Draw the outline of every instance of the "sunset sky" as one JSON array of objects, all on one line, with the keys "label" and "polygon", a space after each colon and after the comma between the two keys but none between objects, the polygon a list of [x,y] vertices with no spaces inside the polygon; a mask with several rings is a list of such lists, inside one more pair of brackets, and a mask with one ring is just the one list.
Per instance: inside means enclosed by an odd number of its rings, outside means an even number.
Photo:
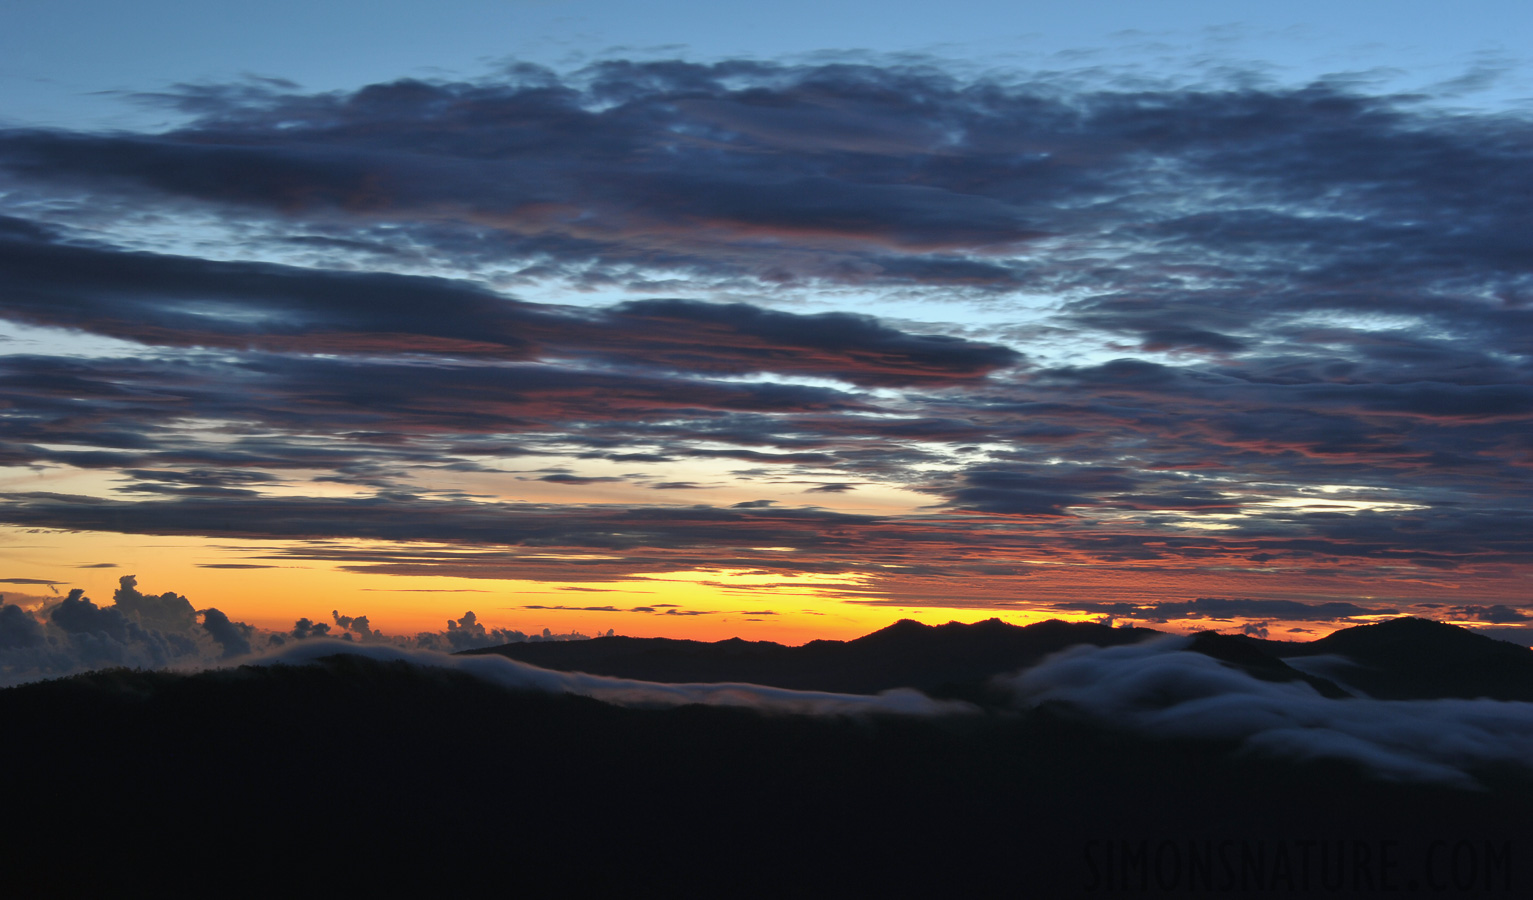
[{"label": "sunset sky", "polygon": [[1424,615],[1516,638],[1533,600],[1533,8],[1524,3],[968,3],[778,2],[740,9],[697,2],[204,3],[61,0],[0,9],[0,593],[39,617],[74,587],[104,605],[125,576],[262,630],[360,615],[389,635],[433,631],[473,610],[481,624],[529,632],[803,641],[856,636],[896,621],[1087,619],[1306,638],[1383,616]]}]

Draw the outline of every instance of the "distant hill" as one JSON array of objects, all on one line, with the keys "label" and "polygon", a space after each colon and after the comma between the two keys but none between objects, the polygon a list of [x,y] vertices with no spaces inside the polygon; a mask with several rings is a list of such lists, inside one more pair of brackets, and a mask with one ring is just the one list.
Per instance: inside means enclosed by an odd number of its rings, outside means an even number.
[{"label": "distant hill", "polygon": [[908,619],[850,641],[817,640],[797,647],[732,639],[712,643],[658,638],[604,637],[586,641],[558,643],[521,643],[466,651],[471,654],[496,654],[550,669],[662,682],[742,682],[801,690],[869,693],[907,686],[943,696],[965,693],[994,674],[1014,671],[1034,664],[1047,655],[1077,645],[1111,646],[1139,642],[1158,633],[1144,628],[1116,628],[1094,623],[1070,623],[1054,620],[1020,627],[992,619],[978,623],[929,626]]},{"label": "distant hill", "polygon": [[[712,643],[658,638],[607,637],[568,643],[524,643],[467,651],[474,654],[497,654],[550,669],[662,682],[744,682],[803,690],[867,693],[908,686],[938,695],[983,700],[983,683],[993,675],[1015,672],[1061,650],[1077,645],[1112,646],[1134,643],[1160,634],[1154,630],[1052,620],[1021,627],[993,619],[977,623],[928,626],[908,619],[851,641],[814,641],[799,647],[731,639]],[[1304,680],[1325,696],[1337,697],[1359,692],[1383,699],[1485,698],[1533,701],[1533,649],[1479,635],[1463,628],[1422,619],[1404,618],[1342,630],[1312,642],[1283,642],[1205,632],[1195,636],[1188,650],[1203,653],[1267,681]],[[1345,656],[1355,664],[1328,669],[1324,675],[1302,672],[1286,661],[1326,655]]]},{"label": "distant hill", "polygon": [[1282,659],[1240,639],[1241,636],[1223,635],[1213,632],[1203,632],[1195,635],[1187,650],[1204,654],[1243,671],[1261,680],[1276,682],[1303,681],[1316,689],[1322,696],[1339,699],[1353,695],[1329,679],[1302,672],[1285,663]]},{"label": "distant hill", "polygon": [[1348,658],[1357,665],[1336,669],[1332,677],[1380,699],[1487,698],[1501,700],[1533,701],[1533,649],[1481,635],[1460,627],[1424,619],[1407,617],[1340,630],[1320,639],[1305,643],[1261,642],[1260,649],[1272,656],[1290,659],[1332,654]]}]

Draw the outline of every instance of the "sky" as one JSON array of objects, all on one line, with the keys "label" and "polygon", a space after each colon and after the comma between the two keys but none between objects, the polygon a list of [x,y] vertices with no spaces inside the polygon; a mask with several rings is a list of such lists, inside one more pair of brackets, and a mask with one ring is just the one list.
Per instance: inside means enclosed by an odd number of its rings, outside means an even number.
[{"label": "sky", "polygon": [[788,1],[734,11],[696,2],[208,3],[64,1],[0,7],[0,590],[0,637],[136,609],[225,649],[308,622],[360,637],[548,633],[780,640],[854,637],[895,621],[1087,619],[1302,639],[1407,613],[1462,623],[1528,643],[1533,443],[1532,11],[1523,3],[1152,3],[911,5]]}]

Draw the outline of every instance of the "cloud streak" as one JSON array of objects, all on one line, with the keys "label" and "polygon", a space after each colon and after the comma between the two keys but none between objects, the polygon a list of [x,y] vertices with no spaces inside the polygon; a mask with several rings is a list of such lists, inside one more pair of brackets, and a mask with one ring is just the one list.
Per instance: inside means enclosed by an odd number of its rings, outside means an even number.
[{"label": "cloud streak", "polygon": [[895,689],[871,695],[794,690],[740,683],[660,683],[548,670],[495,655],[452,656],[425,650],[408,650],[391,646],[364,646],[321,640],[288,647],[253,662],[259,665],[294,665],[312,662],[339,653],[360,655],[380,662],[403,662],[418,666],[462,672],[508,689],[576,694],[619,705],[650,708],[698,705],[743,707],[774,713],[850,716],[882,714],[927,716],[965,714],[977,711],[971,705],[956,701],[938,701],[912,689]]}]

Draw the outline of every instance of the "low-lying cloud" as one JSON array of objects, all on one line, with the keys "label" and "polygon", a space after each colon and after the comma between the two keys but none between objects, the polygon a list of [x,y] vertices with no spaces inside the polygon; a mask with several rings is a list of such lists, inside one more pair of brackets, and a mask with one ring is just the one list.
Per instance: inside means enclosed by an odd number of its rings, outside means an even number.
[{"label": "low-lying cloud", "polygon": [[999,679],[1026,708],[1046,703],[1063,703],[1109,725],[1157,737],[1237,741],[1245,752],[1300,760],[1337,759],[1355,763],[1385,779],[1440,784],[1461,788],[1481,787],[1470,771],[1477,766],[1506,763],[1528,766],[1533,758],[1533,703],[1452,699],[1407,701],[1366,698],[1327,699],[1303,682],[1264,682],[1201,653],[1184,652],[1191,638],[1167,636],[1132,645],[1102,648],[1081,645],[1052,656],[1033,668]]},{"label": "low-lying cloud", "polygon": [[291,646],[253,661],[257,665],[305,664],[339,653],[355,654],[381,662],[400,662],[461,672],[509,689],[575,694],[621,705],[639,707],[670,707],[694,704],[743,707],[778,713],[829,715],[899,714],[908,715],[937,715],[975,712],[975,708],[963,702],[935,700],[914,689],[899,688],[871,695],[796,690],[741,683],[661,683],[549,670],[495,655],[451,656],[440,652],[386,645],[361,645],[331,640],[319,640]]}]

